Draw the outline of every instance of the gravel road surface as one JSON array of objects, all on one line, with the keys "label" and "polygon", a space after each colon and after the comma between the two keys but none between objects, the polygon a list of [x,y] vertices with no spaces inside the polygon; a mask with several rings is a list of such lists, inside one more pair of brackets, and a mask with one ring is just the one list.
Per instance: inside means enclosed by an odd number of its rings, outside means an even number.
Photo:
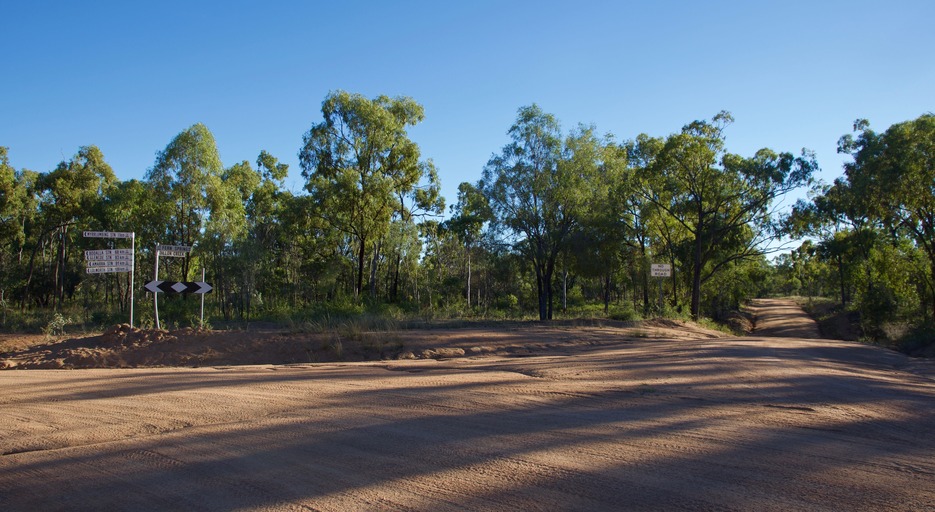
[{"label": "gravel road surface", "polygon": [[[625,339],[558,353],[431,360],[237,367],[61,370],[11,370],[0,372],[0,510],[207,510],[589,510],[935,510],[935,382],[931,365],[883,349],[846,342],[761,336],[762,330],[750,337],[695,340]],[[771,306],[761,304],[760,319]]]}]

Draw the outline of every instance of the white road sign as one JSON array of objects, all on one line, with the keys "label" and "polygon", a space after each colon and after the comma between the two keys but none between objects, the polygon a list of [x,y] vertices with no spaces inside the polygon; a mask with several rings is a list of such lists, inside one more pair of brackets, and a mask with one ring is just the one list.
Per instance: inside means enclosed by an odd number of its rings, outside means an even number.
[{"label": "white road sign", "polygon": [[114,256],[90,256],[85,259],[87,263],[94,262],[117,262],[130,264],[133,260],[132,255],[116,255]]},{"label": "white road sign", "polygon": [[109,249],[107,250],[86,250],[85,255],[86,259],[99,259],[103,257],[123,257],[132,258],[133,254],[133,249]]},{"label": "white road sign", "polygon": [[118,265],[113,266],[97,267],[90,267],[86,268],[86,272],[89,274],[105,273],[120,272],[132,272],[132,267],[128,266]]},{"label": "white road sign", "polygon": [[160,252],[161,255],[165,255],[162,251],[171,252],[191,252],[193,246],[173,245],[160,245],[156,244],[156,250]]},{"label": "white road sign", "polygon": [[134,232],[119,232],[97,231],[84,231],[83,234],[84,237],[97,238],[134,238]]},{"label": "white road sign", "polygon": [[124,260],[90,260],[86,261],[86,267],[97,267],[120,266],[124,266],[128,267],[132,266],[132,260],[128,259]]},{"label": "white road sign", "polygon": [[651,264],[651,277],[671,277],[671,272],[672,272],[670,264]]},{"label": "white road sign", "polygon": [[85,251],[86,273],[91,274],[116,273],[130,273],[130,280],[129,323],[132,327],[134,323],[134,287],[135,232],[88,231],[84,231],[83,236],[87,238],[122,239],[129,239],[131,244],[130,249],[117,249],[89,250]]},{"label": "white road sign", "polygon": [[183,251],[160,250],[159,255],[165,257],[174,257],[183,258],[187,256],[189,252]]}]

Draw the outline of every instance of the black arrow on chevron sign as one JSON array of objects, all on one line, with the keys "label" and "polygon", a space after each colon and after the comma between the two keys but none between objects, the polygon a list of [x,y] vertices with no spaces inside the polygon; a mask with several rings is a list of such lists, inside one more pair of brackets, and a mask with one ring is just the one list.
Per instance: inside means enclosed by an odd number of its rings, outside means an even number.
[{"label": "black arrow on chevron sign", "polygon": [[188,293],[201,294],[210,293],[213,289],[212,284],[205,282],[184,282],[162,281],[150,281],[144,285],[144,290],[154,293]]}]

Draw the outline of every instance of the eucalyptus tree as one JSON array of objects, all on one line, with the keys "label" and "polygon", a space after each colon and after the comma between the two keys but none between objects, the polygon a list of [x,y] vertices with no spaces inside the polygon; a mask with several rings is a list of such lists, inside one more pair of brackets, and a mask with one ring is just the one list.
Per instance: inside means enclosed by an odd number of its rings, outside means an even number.
[{"label": "eucalyptus tree", "polygon": [[722,111],[709,121],[696,121],[686,126],[678,133],[668,136],[649,168],[642,194],[666,215],[680,224],[689,234],[691,241],[691,315],[699,317],[702,285],[719,271],[736,261],[761,255],[766,242],[779,238],[778,219],[772,209],[775,200],[794,189],[808,184],[817,165],[811,152],[804,149],[800,157],[761,148],[753,157],[747,158],[726,152],[723,131],[733,120],[730,114]]},{"label": "eucalyptus tree", "polygon": [[[163,151],[158,152],[154,165],[146,174],[145,179],[151,183],[156,200],[161,207],[159,217],[164,223],[164,229],[156,236],[160,238],[149,242],[173,244],[193,245],[202,239],[206,229],[218,235],[229,236],[242,232],[244,225],[244,209],[236,188],[225,183],[225,171],[218,153],[214,136],[204,124],[197,123],[175,136]],[[189,273],[190,259],[185,257],[182,273],[187,279]]]},{"label": "eucalyptus tree", "polygon": [[624,143],[627,154],[628,171],[616,188],[623,205],[624,218],[627,222],[628,240],[629,245],[638,252],[639,260],[634,266],[638,269],[638,279],[642,292],[643,315],[648,314],[650,309],[649,284],[651,256],[661,257],[666,254],[672,269],[673,298],[678,296],[678,266],[675,261],[677,252],[676,247],[680,239],[678,226],[659,213],[657,208],[650,199],[652,195],[647,193],[654,177],[651,169],[664,145],[664,139],[641,134],[635,139]]},{"label": "eucalyptus tree", "polygon": [[288,164],[283,163],[263,149],[258,156],[256,162],[259,181],[246,202],[247,235],[242,256],[246,262],[246,270],[245,281],[248,291],[245,296],[247,314],[249,318],[255,292],[260,299],[269,298],[276,293],[273,287],[273,281],[282,253],[282,244],[278,243],[281,239],[283,227],[280,219],[286,203],[292,198],[291,194],[284,189],[284,181],[288,175]]},{"label": "eucalyptus tree", "polygon": [[[131,231],[136,234],[137,248],[142,250],[137,251],[137,269],[142,268],[141,262],[146,262],[146,267],[152,268],[154,253],[142,245],[142,241],[160,241],[159,235],[165,229],[164,220],[159,216],[162,206],[158,201],[151,184],[140,180],[133,179],[126,181],[118,181],[108,194],[102,198],[102,211],[97,228],[107,231]],[[123,311],[128,310],[131,294],[129,277],[120,273],[97,275],[96,281],[104,284],[104,303],[110,305],[115,299],[118,310]],[[86,296],[86,300],[100,300],[93,297]]]},{"label": "eucalyptus tree", "polygon": [[[49,245],[57,243],[56,262],[52,268],[53,308],[65,299],[67,277],[71,288],[78,283],[77,266],[69,271],[68,265],[75,231],[70,229],[75,226],[91,226],[100,222],[93,218],[102,216],[102,200],[116,184],[116,178],[111,167],[107,164],[101,151],[95,146],[84,146],[71,160],[61,162],[53,171],[40,175],[37,184],[40,199],[39,208],[44,222],[40,240],[50,235]],[[41,245],[36,244],[31,257],[27,286],[33,275],[36,252]]]},{"label": "eucalyptus tree", "polygon": [[13,252],[16,245],[21,244],[24,237],[23,227],[20,222],[22,203],[18,196],[22,195],[17,178],[17,173],[9,161],[7,147],[0,147],[0,270],[0,300],[4,300],[4,295],[12,275],[15,270]]},{"label": "eucalyptus tree", "polygon": [[[255,296],[262,300],[265,291],[269,290],[281,248],[278,238],[282,227],[281,217],[284,204],[292,195],[283,191],[283,181],[288,174],[288,166],[264,150],[257,157],[255,170],[249,161],[243,161],[224,170],[224,181],[227,186],[237,190],[239,201],[244,205],[245,229],[236,237],[231,240],[229,250],[219,246],[221,253],[228,252],[228,257],[217,262],[225,271],[226,280],[222,280],[222,287],[226,286],[232,291],[231,298],[242,317],[250,318]],[[222,313],[230,317],[229,304],[222,304]]]},{"label": "eucalyptus tree", "polygon": [[601,140],[591,137],[567,139],[565,153],[574,155],[578,168],[588,169],[590,198],[583,211],[578,225],[572,232],[570,242],[563,255],[567,262],[563,262],[562,279],[563,310],[566,306],[568,283],[568,268],[572,269],[576,275],[599,280],[605,311],[607,313],[616,275],[631,255],[633,217],[629,208],[631,204],[630,179],[632,175],[627,168],[628,157],[625,147],[615,143],[610,135]]},{"label": "eucalyptus tree", "polygon": [[19,287],[23,280],[23,256],[28,236],[37,212],[36,184],[39,174],[26,170],[16,171],[9,161],[7,147],[0,147],[0,308],[3,312],[5,324],[6,307],[11,298],[11,291]]},{"label": "eucalyptus tree", "polygon": [[[412,258],[418,258],[418,250],[413,247],[420,244],[418,235],[419,225],[430,219],[441,217],[444,212],[445,201],[440,192],[440,182],[437,170],[432,159],[419,163],[422,175],[419,182],[410,189],[397,189],[396,196],[399,208],[392,218],[389,236],[383,237],[387,244],[385,251],[391,259],[392,273],[389,295],[391,301],[396,302],[398,298],[399,285],[404,259],[409,258],[408,269],[413,269]],[[376,275],[375,266],[371,270],[371,291],[375,289]]]},{"label": "eucalyptus tree", "polygon": [[485,224],[490,222],[492,213],[486,198],[478,187],[468,182],[462,182],[458,187],[458,199],[456,204],[451,207],[451,217],[442,224],[443,228],[453,234],[463,244],[466,257],[467,274],[466,279],[466,301],[469,308],[471,306],[472,274],[472,254],[481,237],[481,233]]},{"label": "eucalyptus tree", "polygon": [[[785,230],[794,236],[810,236],[819,239],[814,251],[820,259],[833,263],[836,269],[836,279],[841,305],[845,306],[849,301],[854,283],[857,268],[868,260],[882,223],[876,215],[871,213],[872,205],[876,202],[871,191],[866,188],[867,182],[856,176],[853,182],[846,176],[835,180],[832,185],[822,184],[813,188],[812,192],[814,196],[811,201],[800,200],[794,205],[792,213],[786,221]],[[872,279],[868,278],[864,281],[872,286]]]},{"label": "eucalyptus tree", "polygon": [[592,186],[599,168],[600,142],[591,128],[583,127],[572,133],[563,141],[559,123],[555,117],[534,104],[519,109],[516,121],[508,131],[511,141],[487,162],[480,185],[493,214],[492,228],[501,233],[532,265],[536,273],[539,320],[551,320],[553,305],[553,277],[557,258],[568,243],[570,234],[581,222],[593,197]]},{"label": "eucalyptus tree", "polygon": [[343,91],[329,93],[321,105],[323,121],[313,125],[303,138],[303,146],[299,153],[302,174],[307,180],[306,187],[314,201],[313,214],[325,220],[330,226],[356,241],[357,265],[355,296],[361,297],[365,264],[368,248],[377,253],[376,243],[387,231],[392,217],[403,209],[400,198],[413,192],[424,175],[426,167],[420,160],[419,146],[408,137],[407,128],[421,122],[424,117],[423,107],[411,98],[379,96],[373,99]]},{"label": "eucalyptus tree", "polygon": [[858,120],[853,127],[857,137],[846,135],[840,139],[838,152],[851,155],[852,161],[845,164],[846,181],[851,187],[860,191],[864,201],[861,206],[866,214],[881,221],[891,229],[907,233],[928,258],[928,278],[932,309],[935,316],[935,114],[925,114],[913,120],[892,125],[883,133],[877,133],[870,129],[867,120]]}]

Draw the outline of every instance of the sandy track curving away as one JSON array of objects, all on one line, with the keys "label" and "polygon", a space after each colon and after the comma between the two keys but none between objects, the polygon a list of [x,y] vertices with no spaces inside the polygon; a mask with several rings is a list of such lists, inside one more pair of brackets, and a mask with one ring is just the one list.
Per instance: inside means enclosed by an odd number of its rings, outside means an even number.
[{"label": "sandy track curving away", "polygon": [[603,343],[580,344],[562,351],[425,360],[237,367],[61,370],[6,370],[0,375],[0,510],[798,510],[935,510],[935,382],[931,366],[882,349],[845,342],[766,337],[678,340],[615,337],[608,332]]},{"label": "sandy track curving away", "polygon": [[758,336],[781,337],[789,337],[809,339],[820,339],[821,337],[817,323],[802,310],[794,301],[787,299],[754,299],[748,307],[755,317],[755,329],[754,333]]}]

